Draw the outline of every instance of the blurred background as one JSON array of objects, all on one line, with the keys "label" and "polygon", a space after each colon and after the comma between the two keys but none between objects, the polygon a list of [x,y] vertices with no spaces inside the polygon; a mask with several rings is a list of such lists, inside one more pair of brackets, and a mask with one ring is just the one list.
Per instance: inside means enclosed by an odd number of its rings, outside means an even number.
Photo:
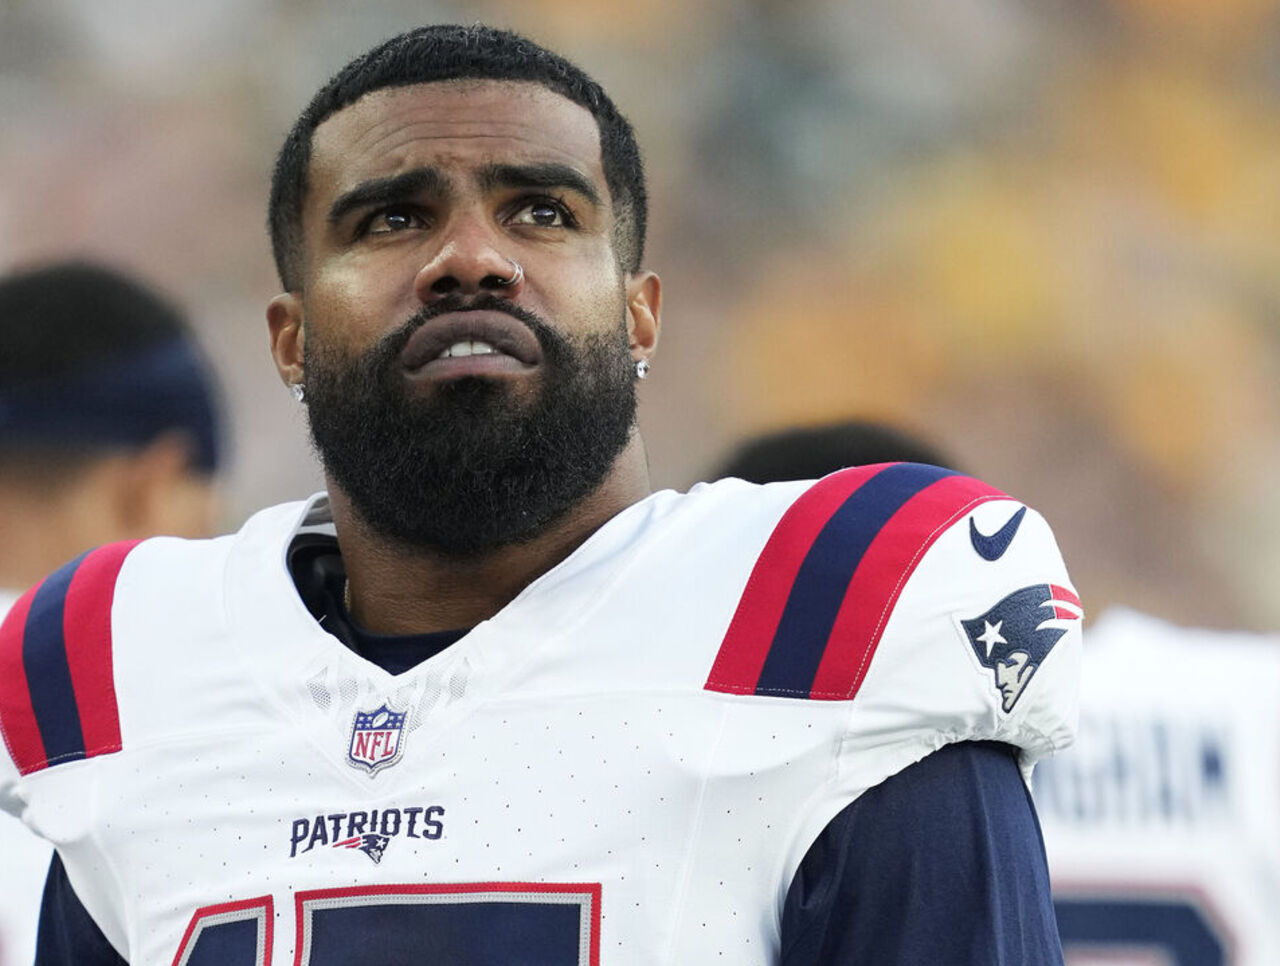
[{"label": "blurred background", "polygon": [[1261,629],[1280,627],[1280,398],[1280,275],[1280,0],[700,0],[437,2],[318,0],[0,0],[0,271],[70,253],[102,258],[157,282],[190,309],[230,391],[233,440],[225,525],[231,528],[254,509],[320,488],[301,412],[277,380],[267,353],[264,307],[277,288],[263,225],[270,163],[288,127],[319,84],[354,54],[419,22],[481,20],[521,30],[582,64],[605,85],[636,126],[649,168],[653,211],[648,262],[666,282],[663,346],[643,392],[643,420],[656,484],[684,488],[700,478],[739,437],[782,426],[855,416],[885,419],[936,442],[969,471],[1034,504],[1050,518],[1092,613],[1117,600],[1180,622]]}]

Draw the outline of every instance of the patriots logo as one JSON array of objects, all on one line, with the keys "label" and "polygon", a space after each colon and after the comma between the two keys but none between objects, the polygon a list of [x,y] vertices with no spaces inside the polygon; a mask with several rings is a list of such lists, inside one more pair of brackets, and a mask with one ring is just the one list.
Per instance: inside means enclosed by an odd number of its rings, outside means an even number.
[{"label": "patriots logo", "polygon": [[1010,712],[1040,665],[1067,630],[1069,621],[1079,620],[1083,615],[1079,598],[1067,588],[1049,584],[1037,584],[1011,593],[980,616],[959,622],[980,664],[994,672],[995,683],[1002,696],[1002,710]]},{"label": "patriots logo", "polygon": [[365,853],[376,864],[380,863],[381,859],[390,840],[389,836],[375,833],[366,833],[333,844],[331,848],[338,848],[357,849]]}]

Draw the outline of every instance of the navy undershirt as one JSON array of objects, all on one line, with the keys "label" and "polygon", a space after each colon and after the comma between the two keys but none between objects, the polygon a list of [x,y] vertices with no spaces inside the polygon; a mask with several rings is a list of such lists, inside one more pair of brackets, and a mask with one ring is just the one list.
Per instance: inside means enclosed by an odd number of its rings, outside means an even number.
[{"label": "navy undershirt", "polygon": [[866,792],[831,821],[807,853],[791,883],[783,914],[780,966],[1043,966],[1063,963],[1040,828],[1012,747],[994,742],[967,742],[944,747]]},{"label": "navy undershirt", "polygon": [[394,675],[402,674],[457,642],[469,632],[469,628],[410,635],[387,635],[374,632],[359,625],[345,606],[346,572],[335,538],[324,535],[310,534],[295,539],[289,551],[288,565],[301,597],[308,609],[321,625],[354,652]]},{"label": "navy undershirt", "polygon": [[[1012,747],[994,742],[970,742],[947,746],[869,790],[839,813],[812,844],[794,877],[786,897],[781,926],[781,966],[1059,966],[1062,962],[1040,829]],[[343,604],[344,573],[333,538],[316,537],[294,544],[289,565],[302,598],[318,621],[353,650],[393,674],[401,674],[462,638],[467,629],[403,637],[374,634],[356,625]],[[56,854],[44,892],[36,966],[128,966],[112,949],[78,899]],[[433,966],[476,966],[468,959]]]}]

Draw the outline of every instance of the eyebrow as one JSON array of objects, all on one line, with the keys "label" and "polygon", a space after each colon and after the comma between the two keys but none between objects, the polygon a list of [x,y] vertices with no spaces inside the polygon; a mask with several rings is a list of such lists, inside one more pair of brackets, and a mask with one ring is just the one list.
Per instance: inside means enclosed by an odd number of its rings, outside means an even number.
[{"label": "eyebrow", "polygon": [[559,188],[571,190],[584,197],[593,206],[599,208],[603,202],[599,191],[589,178],[569,165],[551,162],[526,164],[488,164],[480,170],[478,178],[482,190],[488,191],[498,188],[533,188],[550,189]]},{"label": "eyebrow", "polygon": [[435,167],[421,167],[392,176],[365,181],[340,195],[331,205],[328,214],[329,225],[336,225],[351,212],[361,208],[385,204],[424,194],[439,196],[448,193],[452,188],[452,181]]}]

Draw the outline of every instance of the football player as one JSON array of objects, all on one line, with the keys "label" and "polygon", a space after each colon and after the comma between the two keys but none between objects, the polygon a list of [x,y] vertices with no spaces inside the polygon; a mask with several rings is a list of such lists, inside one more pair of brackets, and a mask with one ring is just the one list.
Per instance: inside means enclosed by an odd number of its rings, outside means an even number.
[{"label": "football player", "polygon": [[[1060,961],[1042,848],[1024,776],[1072,735],[1081,611],[1045,521],[990,485],[915,462],[866,466],[814,481],[758,486],[731,479],[680,493],[651,491],[636,415],[636,382],[647,375],[660,332],[661,281],[644,267],[646,192],[635,135],[603,90],[571,63],[517,35],[481,26],[419,28],[376,47],[341,70],[305,108],[277,159],[269,220],[283,291],[266,310],[275,366],[306,409],[328,492],[256,514],[237,534],[206,543],[161,539],[106,546],[56,573],[17,603],[0,632],[0,710],[10,755],[0,764],[0,800],[58,848],[42,915],[42,963],[397,964],[1040,964]],[[1014,693],[995,671],[1013,653],[1025,656]]]},{"label": "football player", "polygon": [[[217,504],[214,475],[220,461],[218,401],[212,376],[180,312],[140,282],[114,269],[82,262],[58,262],[0,278],[0,467],[0,617],[23,591],[65,560],[97,544],[164,533],[193,537],[212,534]],[[50,848],[7,815],[0,817],[0,966],[32,963],[40,896],[50,859]]]}]

